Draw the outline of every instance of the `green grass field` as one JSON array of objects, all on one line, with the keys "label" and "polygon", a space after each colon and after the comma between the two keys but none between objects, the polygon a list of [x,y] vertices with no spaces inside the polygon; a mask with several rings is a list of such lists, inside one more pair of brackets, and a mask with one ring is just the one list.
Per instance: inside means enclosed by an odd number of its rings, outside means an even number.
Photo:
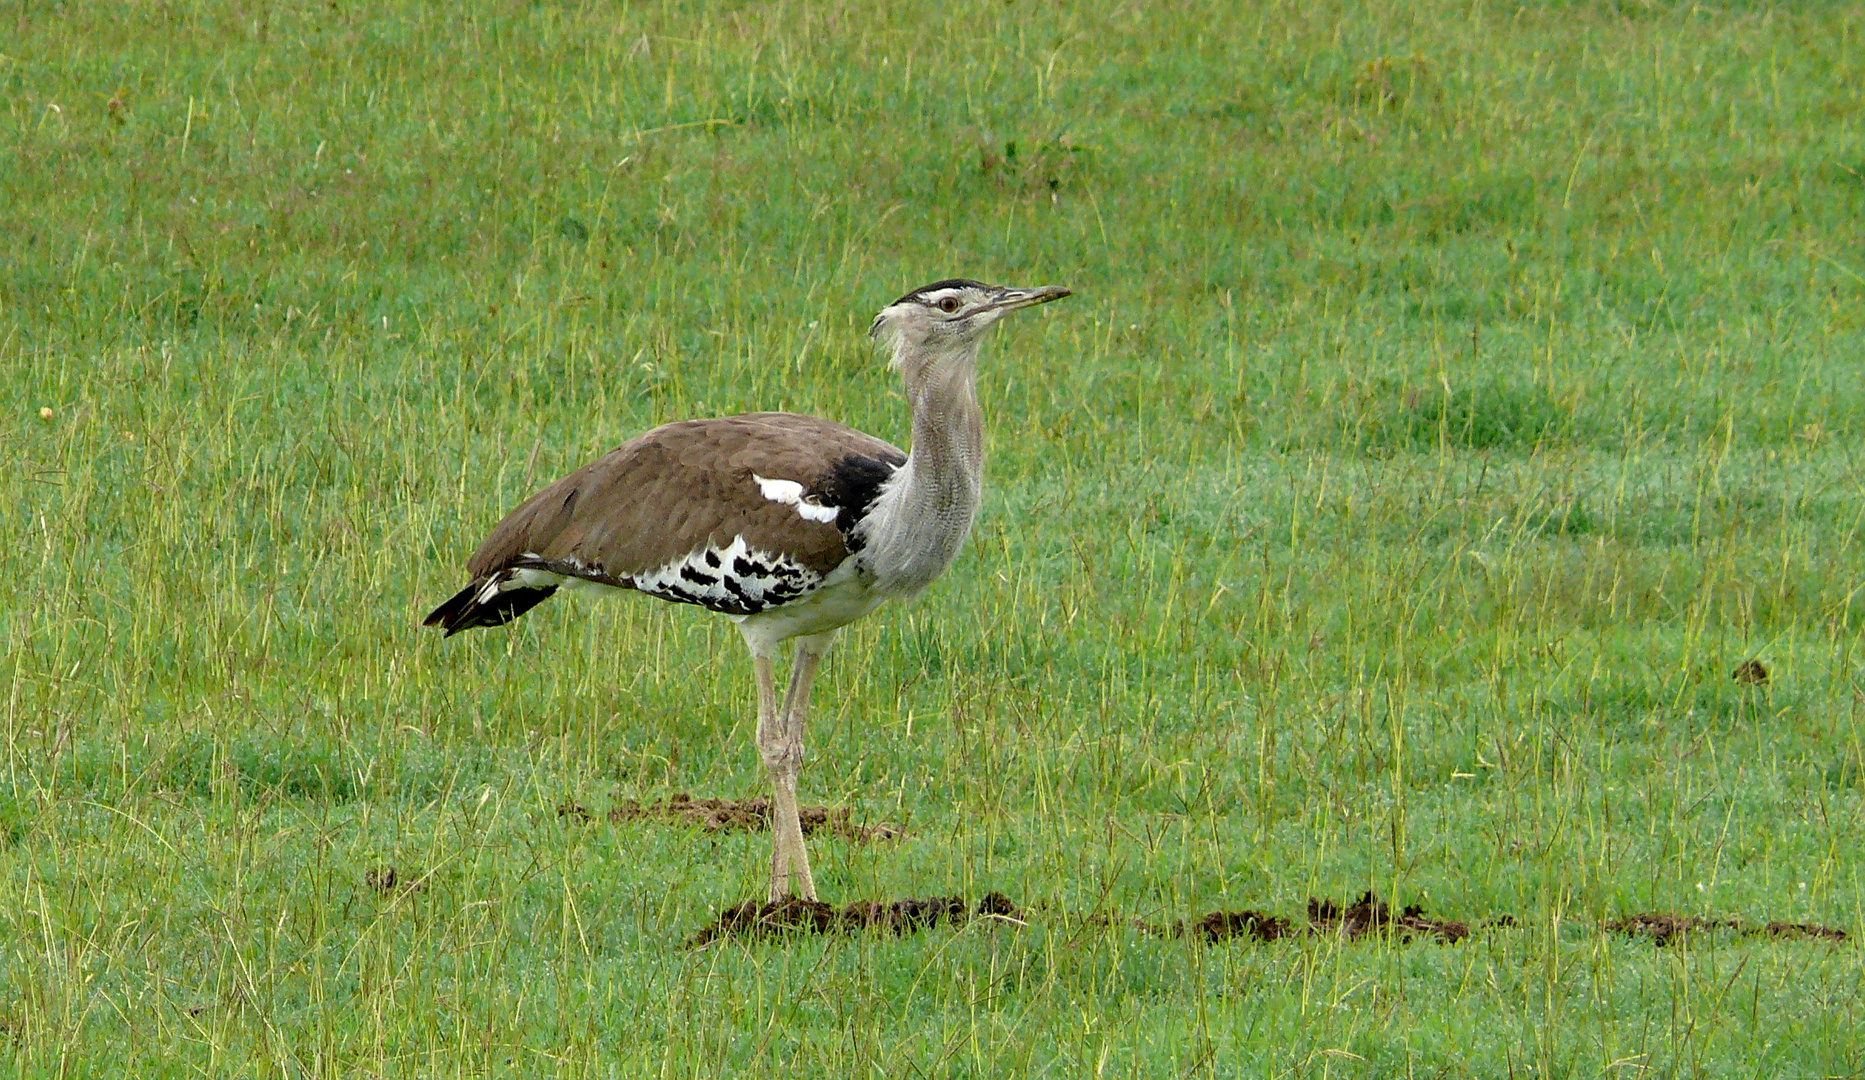
[{"label": "green grass field", "polygon": [[[699,1076],[1800,1077],[1865,1075],[1865,968],[1858,945],[1713,931],[1662,948],[1600,924],[1641,911],[1865,928],[1865,458],[1865,10],[1851,3],[1212,4],[645,4],[19,0],[0,21],[0,731],[0,1052],[17,1076]],[[811,842],[826,900],[1004,892],[1029,923],[684,946],[687,937],[764,886],[769,837],[602,821],[624,799],[762,794],[748,659],[723,619],[650,602],[552,602],[512,627],[444,641],[417,628],[485,529],[533,488],[660,421],[768,407],[819,413],[904,442],[899,386],[861,335],[874,311],[910,286],[955,274],[1078,292],[998,330],[980,378],[991,448],[986,509],[963,558],[930,592],[848,631],[818,688],[803,797],[910,830],[899,843]],[[1461,944],[1320,936],[1208,945],[1133,927],[1248,906],[1300,919],[1309,896],[1348,900],[1366,890],[1486,927]],[[370,887],[384,866],[417,889]],[[1752,657],[1772,681],[1730,679]]]}]

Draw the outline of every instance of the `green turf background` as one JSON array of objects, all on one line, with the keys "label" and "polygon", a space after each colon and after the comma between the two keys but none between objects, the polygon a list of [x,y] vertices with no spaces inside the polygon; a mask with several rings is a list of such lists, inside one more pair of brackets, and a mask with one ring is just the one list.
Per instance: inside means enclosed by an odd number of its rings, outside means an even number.
[{"label": "green turf background", "polygon": [[[0,9],[0,1056],[18,1076],[1854,1076],[1865,1072],[1859,947],[1713,933],[1662,950],[1598,925],[1646,909],[1864,929],[1860,639],[1865,410],[1865,11],[1856,4],[1435,3],[445,4],[15,1]],[[760,794],[748,664],[730,626],[687,608],[552,602],[514,627],[445,641],[416,629],[482,531],[534,487],[658,421],[766,407],[821,413],[904,442],[904,403],[860,331],[900,291],[953,273],[1078,292],[999,328],[980,377],[991,448],[986,506],[967,553],[934,589],[847,632],[818,689],[804,797],[910,830],[897,845],[812,845],[829,899],[1004,891],[1031,925],[682,948],[682,939],[763,885],[767,839],[559,819],[560,803]],[[1461,919],[1516,918],[1459,945],[1320,939],[1207,947],[1127,927],[1245,906],[1299,916],[1307,899],[1370,890]],[[364,876],[387,864],[421,888],[379,896]],[[1744,687],[1729,672],[1754,656],[1774,678]]]}]

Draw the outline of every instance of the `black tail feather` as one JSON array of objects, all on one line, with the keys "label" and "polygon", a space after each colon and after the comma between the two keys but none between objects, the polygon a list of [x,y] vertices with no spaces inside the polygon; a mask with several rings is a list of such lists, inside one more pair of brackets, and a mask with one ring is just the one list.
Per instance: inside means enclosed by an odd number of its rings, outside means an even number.
[{"label": "black tail feather", "polygon": [[478,599],[485,589],[486,580],[482,579],[472,583],[435,608],[423,621],[424,626],[444,628],[446,638],[466,629],[504,625],[522,615],[557,591],[557,586],[534,588],[521,587],[498,592],[489,600],[482,603]]}]

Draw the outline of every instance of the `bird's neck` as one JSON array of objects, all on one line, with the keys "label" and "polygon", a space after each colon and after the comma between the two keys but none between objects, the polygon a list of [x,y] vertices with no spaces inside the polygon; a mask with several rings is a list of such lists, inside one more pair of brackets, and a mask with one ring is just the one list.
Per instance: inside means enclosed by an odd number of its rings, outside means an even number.
[{"label": "bird's neck", "polygon": [[940,501],[963,500],[970,511],[975,511],[981,480],[983,458],[982,417],[975,393],[975,361],[928,373],[928,381],[908,391],[912,415],[911,485],[925,497]]},{"label": "bird's neck", "polygon": [[952,563],[968,534],[980,502],[983,455],[982,418],[975,394],[976,348],[907,374],[907,396],[913,413],[911,454],[876,504],[868,534],[867,562],[879,591],[907,596],[925,587]]}]

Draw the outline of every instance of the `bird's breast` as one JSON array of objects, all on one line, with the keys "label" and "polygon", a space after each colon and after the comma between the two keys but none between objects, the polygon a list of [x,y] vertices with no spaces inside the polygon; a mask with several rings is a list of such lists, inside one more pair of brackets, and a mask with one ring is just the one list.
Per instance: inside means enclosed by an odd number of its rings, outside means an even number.
[{"label": "bird's breast", "polygon": [[861,528],[865,541],[858,553],[863,570],[873,578],[875,590],[885,596],[903,598],[923,590],[953,563],[968,537],[981,496],[975,475],[930,479],[908,467],[879,498]]},{"label": "bird's breast", "polygon": [[874,578],[861,566],[859,557],[851,557],[823,579],[822,583],[807,595],[783,605],[737,618],[741,631],[756,650],[761,644],[769,648],[788,638],[827,633],[857,620],[870,612],[888,597],[876,589]]}]

